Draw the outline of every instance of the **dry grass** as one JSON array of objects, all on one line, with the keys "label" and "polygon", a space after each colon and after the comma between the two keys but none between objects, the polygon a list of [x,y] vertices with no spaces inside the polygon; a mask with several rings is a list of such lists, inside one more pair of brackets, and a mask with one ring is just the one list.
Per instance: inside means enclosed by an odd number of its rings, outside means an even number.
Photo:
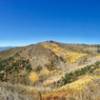
[{"label": "dry grass", "polygon": [[[72,83],[66,85],[58,89],[48,93],[43,96],[44,100],[100,100],[99,93],[100,93],[99,88],[100,90],[100,84],[99,82],[100,82],[99,78],[92,76],[86,75],[88,76],[85,76],[82,78]],[[95,80],[99,80],[98,84]],[[91,87],[89,86],[93,87],[91,88],[89,88]],[[91,95],[91,94],[92,94],[92,98]],[[91,91],[92,88],[92,90],[92,92]]]},{"label": "dry grass", "polygon": [[44,75],[48,76],[50,73],[50,71],[45,67],[40,71],[40,75]]},{"label": "dry grass", "polygon": [[1,83],[0,81],[0,100],[40,100],[40,96],[38,91],[34,88],[33,87],[25,86],[18,84],[20,85],[13,85],[9,83]]},{"label": "dry grass", "polygon": [[98,54],[97,53],[96,58],[100,59],[100,54]]},{"label": "dry grass", "polygon": [[67,88],[72,89],[78,91],[80,91],[85,88],[86,85],[93,80],[94,77],[92,76],[86,75],[88,76],[83,76],[85,77],[81,78],[78,80],[69,84],[64,86],[59,89],[61,90],[62,89],[66,89]]},{"label": "dry grass", "polygon": [[74,52],[67,50],[66,50],[63,48],[62,48],[56,44],[52,44],[54,43],[50,44],[45,44],[43,45],[44,47],[49,49],[53,51],[57,56],[61,56],[67,61],[70,63],[74,63],[80,59],[81,58],[87,56],[87,54],[85,53]]}]

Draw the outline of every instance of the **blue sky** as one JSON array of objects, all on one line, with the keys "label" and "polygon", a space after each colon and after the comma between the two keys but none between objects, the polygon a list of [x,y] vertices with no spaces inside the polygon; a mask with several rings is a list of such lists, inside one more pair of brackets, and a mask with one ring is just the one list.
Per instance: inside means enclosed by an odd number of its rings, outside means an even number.
[{"label": "blue sky", "polygon": [[100,0],[0,0],[0,46],[12,46],[25,45],[34,43],[47,40],[52,40],[69,43],[100,43],[100,38],[99,40],[100,34]]}]

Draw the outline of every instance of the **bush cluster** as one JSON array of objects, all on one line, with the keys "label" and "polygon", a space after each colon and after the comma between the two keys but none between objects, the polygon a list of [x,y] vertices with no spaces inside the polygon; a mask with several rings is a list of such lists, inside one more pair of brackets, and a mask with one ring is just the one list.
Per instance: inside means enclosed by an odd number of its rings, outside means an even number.
[{"label": "bush cluster", "polygon": [[84,75],[89,73],[93,73],[93,72],[96,68],[100,67],[99,64],[100,66],[100,62],[96,62],[95,64],[91,65],[85,67],[70,73],[66,73],[64,77],[62,79],[63,84],[65,84],[75,81],[79,76]]}]

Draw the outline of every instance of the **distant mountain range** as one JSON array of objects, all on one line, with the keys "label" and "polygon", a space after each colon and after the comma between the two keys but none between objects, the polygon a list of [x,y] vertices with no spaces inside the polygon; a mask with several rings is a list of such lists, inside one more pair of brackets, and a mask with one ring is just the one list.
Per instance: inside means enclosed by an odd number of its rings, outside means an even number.
[{"label": "distant mountain range", "polygon": [[12,48],[13,47],[0,47],[0,51],[4,51]]}]

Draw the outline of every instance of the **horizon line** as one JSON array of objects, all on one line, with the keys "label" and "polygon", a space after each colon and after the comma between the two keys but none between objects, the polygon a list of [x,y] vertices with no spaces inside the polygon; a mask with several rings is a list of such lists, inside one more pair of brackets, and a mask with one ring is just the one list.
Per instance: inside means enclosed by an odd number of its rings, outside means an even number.
[{"label": "horizon line", "polygon": [[54,42],[68,44],[75,44],[82,45],[80,44],[89,45],[100,45],[100,43],[88,42],[67,42],[63,41],[51,40],[46,40],[42,41],[36,41],[32,43],[33,42],[29,43],[31,42],[27,43],[17,43],[17,42],[14,44],[9,45],[11,44],[9,43],[6,44],[6,43],[3,45],[4,44],[0,45],[0,47],[18,47],[31,45],[40,43],[53,41]]}]

